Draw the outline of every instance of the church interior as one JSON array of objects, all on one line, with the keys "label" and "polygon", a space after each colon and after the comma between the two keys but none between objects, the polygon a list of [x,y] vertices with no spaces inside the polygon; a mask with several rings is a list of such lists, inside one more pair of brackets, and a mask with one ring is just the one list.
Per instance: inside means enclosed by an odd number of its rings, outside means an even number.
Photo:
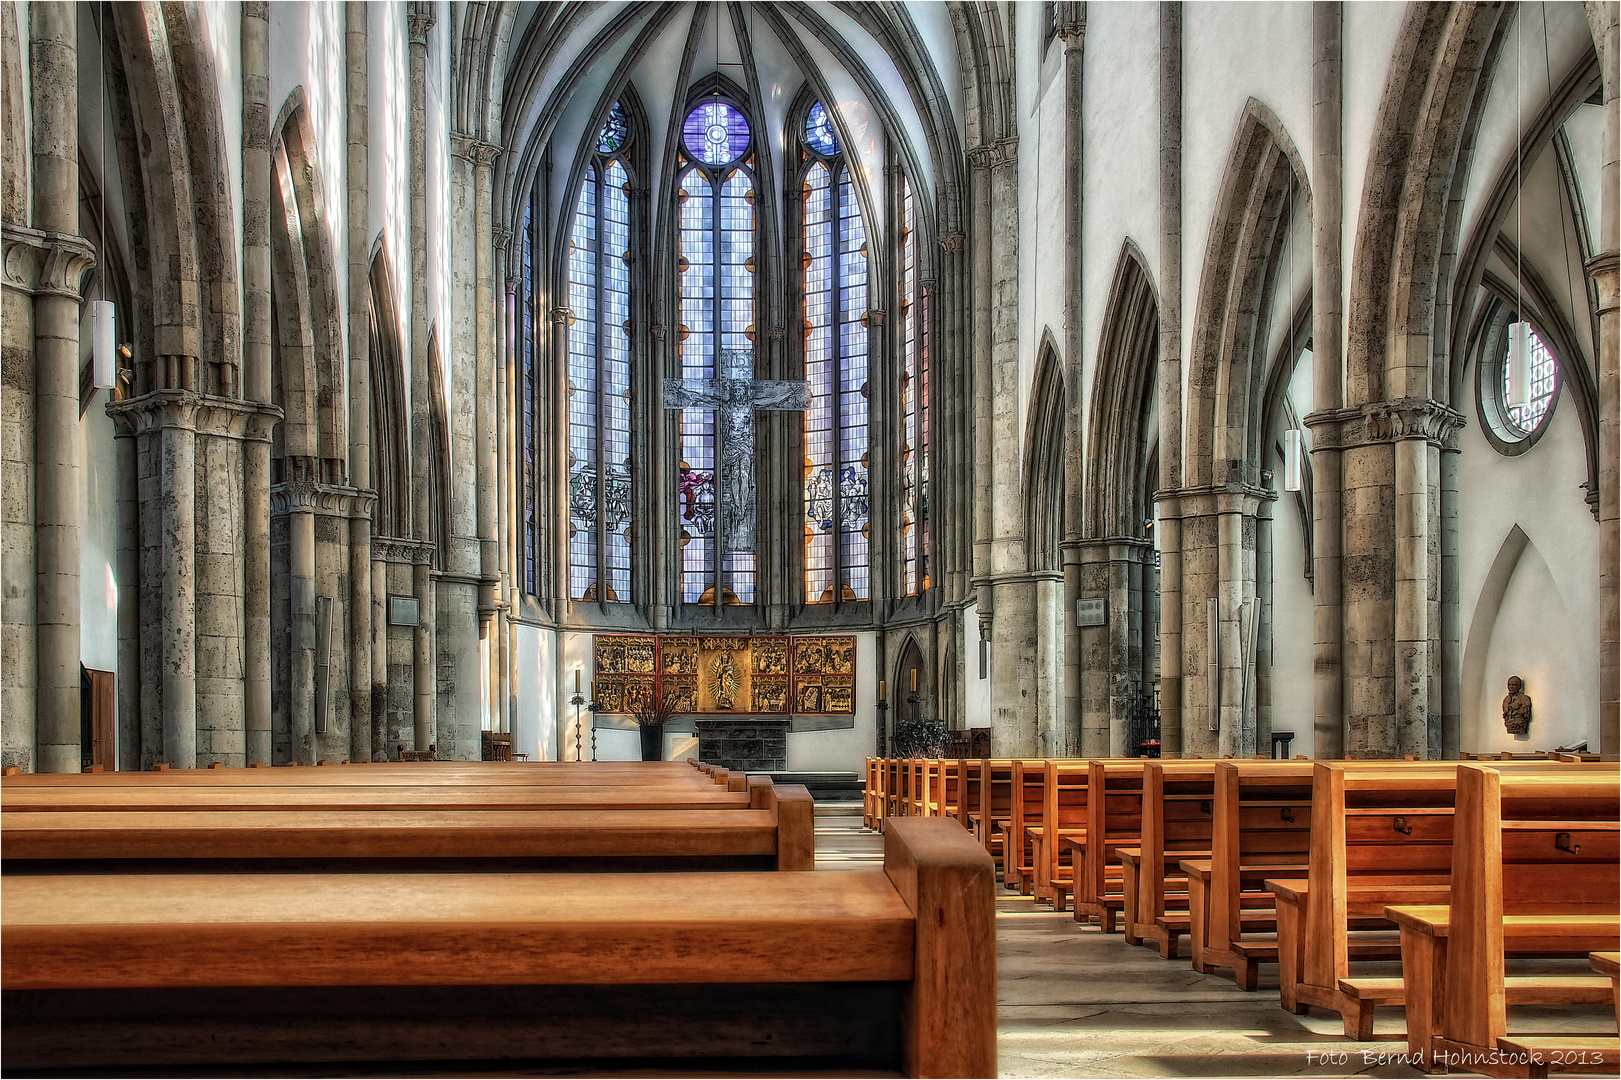
[{"label": "church interior", "polygon": [[18,1076],[275,1067],[306,1075],[438,1075],[437,1067],[534,1074],[1207,1075],[1615,1072],[1621,658],[1621,6],[1612,0],[629,2],[0,1],[0,723],[5,1070]]}]

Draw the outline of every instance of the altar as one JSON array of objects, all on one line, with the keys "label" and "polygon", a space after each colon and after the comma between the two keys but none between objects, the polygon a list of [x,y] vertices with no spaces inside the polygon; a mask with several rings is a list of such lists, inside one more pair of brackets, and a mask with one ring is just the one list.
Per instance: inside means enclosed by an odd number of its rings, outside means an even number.
[{"label": "altar", "polygon": [[783,772],[787,766],[787,736],[790,726],[790,718],[741,715],[715,717],[694,717],[693,723],[699,742],[698,756],[701,761],[728,769],[754,773]]}]

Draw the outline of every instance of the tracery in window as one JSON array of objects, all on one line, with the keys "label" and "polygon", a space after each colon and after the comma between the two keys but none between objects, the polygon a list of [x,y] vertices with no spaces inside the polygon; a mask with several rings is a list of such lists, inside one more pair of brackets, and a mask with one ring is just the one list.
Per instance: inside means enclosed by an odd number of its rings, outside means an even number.
[{"label": "tracery in window", "polygon": [[1508,435],[1523,438],[1533,434],[1542,426],[1557,387],[1557,366],[1554,356],[1541,336],[1533,326],[1528,332],[1530,368],[1530,392],[1528,404],[1521,406],[1508,406],[1511,372],[1507,363],[1502,364],[1501,372],[1503,412],[1510,428]]},{"label": "tracery in window", "polygon": [[900,456],[902,595],[915,595],[930,588],[929,553],[928,455],[929,435],[929,340],[928,295],[920,279],[918,236],[913,193],[908,179],[902,177],[901,275],[899,286],[901,329],[900,382],[901,439]]},{"label": "tracery in window", "polygon": [[868,247],[855,184],[825,109],[819,101],[807,111],[801,142],[801,247],[805,378],[810,386],[812,403],[804,418],[805,596],[807,604],[870,599],[869,564],[870,525],[869,482]]},{"label": "tracery in window", "polygon": [[574,214],[568,254],[568,436],[569,596],[576,601],[630,602],[630,542],[632,483],[630,452],[631,213],[630,180],[623,154],[629,142],[629,128],[617,103],[597,138],[597,154],[586,168]]},{"label": "tracery in window", "polygon": [[[752,169],[751,130],[746,116],[731,103],[707,100],[690,111],[683,126],[680,157],[678,265],[680,308],[679,340],[681,377],[688,380],[740,379],[752,375],[755,299],[756,188]],[[717,413],[713,407],[701,405],[678,410],[678,532],[680,548],[680,592],[683,603],[713,604],[718,570],[721,602],[729,604],[755,603],[756,557],[750,528],[731,527],[717,515]],[[727,512],[752,522],[753,506],[732,508]],[[752,471],[756,464],[751,459],[731,461],[731,468]]]}]

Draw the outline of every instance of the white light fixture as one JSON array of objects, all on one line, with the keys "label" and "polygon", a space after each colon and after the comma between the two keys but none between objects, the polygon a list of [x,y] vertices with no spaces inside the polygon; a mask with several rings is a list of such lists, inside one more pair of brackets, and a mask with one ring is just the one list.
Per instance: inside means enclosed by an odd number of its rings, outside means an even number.
[{"label": "white light fixture", "polygon": [[92,384],[99,389],[113,389],[116,381],[117,354],[115,328],[115,303],[104,299],[92,301]]},{"label": "white light fixture", "polygon": [[1301,431],[1296,428],[1288,428],[1284,434],[1284,490],[1292,492],[1302,491],[1302,458]]},{"label": "white light fixture", "polygon": [[1529,323],[1518,320],[1509,327],[1509,336],[1507,401],[1510,408],[1525,408],[1530,404],[1531,392]]}]

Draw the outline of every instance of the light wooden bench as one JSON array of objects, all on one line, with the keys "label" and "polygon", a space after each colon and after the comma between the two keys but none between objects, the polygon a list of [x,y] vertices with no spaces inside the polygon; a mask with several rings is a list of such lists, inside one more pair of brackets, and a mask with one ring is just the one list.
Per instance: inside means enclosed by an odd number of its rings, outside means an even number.
[{"label": "light wooden bench", "polygon": [[259,871],[295,866],[340,871],[389,869],[472,870],[614,868],[811,869],[814,865],[814,803],[802,785],[774,786],[765,777],[734,777],[754,782],[745,793],[748,809],[632,809],[513,811],[498,813],[459,810],[265,811],[250,813],[204,809],[139,813],[114,810],[0,812],[0,835],[6,875],[50,872],[59,868],[120,873],[214,867]]},{"label": "light wooden bench", "polygon": [[1145,759],[1093,759],[1089,766],[1087,813],[1084,866],[1076,875],[1074,916],[1077,921],[1096,920],[1105,933],[1114,933],[1116,918],[1125,909],[1124,871],[1116,851],[1121,848],[1135,848],[1141,843],[1142,795]]},{"label": "light wooden bench", "polygon": [[994,1076],[996,1018],[994,888],[990,858],[954,821],[892,821],[882,870],[792,874],[397,875],[97,876],[6,878],[3,882],[3,1062],[7,1069],[398,1060],[631,1058],[657,1062],[745,1057],[830,1058],[866,1070],[898,1067],[915,1076]]},{"label": "light wooden bench", "polygon": [[1088,788],[1091,762],[1087,759],[1048,759],[1044,768],[1042,823],[1039,828],[1026,827],[1032,846],[1035,878],[1033,893],[1037,901],[1051,901],[1055,911],[1064,911],[1073,892],[1077,865],[1084,867],[1084,844],[1086,832]]},{"label": "light wooden bench", "polygon": [[[1375,762],[1317,763],[1314,774],[1312,851],[1307,881],[1269,880],[1277,897],[1280,994],[1284,1008],[1300,1013],[1313,1006],[1340,1013],[1347,1038],[1371,1039],[1374,1009],[1403,1004],[1401,977],[1352,977],[1351,961],[1400,959],[1400,934],[1383,916],[1387,905],[1446,904],[1450,892],[1456,765],[1443,762]],[[1539,760],[1498,763],[1518,775],[1592,773],[1592,768]]]},{"label": "light wooden bench", "polygon": [[1191,921],[1185,872],[1180,869],[1182,860],[1210,858],[1211,850],[1216,762],[1212,760],[1149,761],[1145,765],[1142,832],[1137,873],[1125,872],[1126,905],[1123,911],[1127,941],[1154,946],[1164,959],[1176,956],[1179,939],[1189,933]]},{"label": "light wooden bench", "polygon": [[1596,949],[1614,950],[1621,936],[1618,896],[1621,892],[1621,780],[1612,767],[1598,772],[1571,765],[1563,775],[1464,765],[1458,769],[1450,905],[1445,909],[1396,905],[1386,911],[1402,928],[1404,989],[1410,1047],[1433,1066],[1466,1068],[1496,1076],[1546,1076],[1550,1070],[1615,1073],[1621,1060],[1621,1040],[1611,1037],[1508,1035],[1506,1009],[1508,1002],[1579,1003],[1602,1000],[1608,980],[1600,977],[1507,977],[1506,954],[1583,954]]},{"label": "light wooden bench", "polygon": [[1210,858],[1183,860],[1179,865],[1188,886],[1190,955],[1194,969],[1204,973],[1227,967],[1242,990],[1256,989],[1259,964],[1277,960],[1276,918],[1272,895],[1261,888],[1266,878],[1283,874],[1305,874],[1310,843],[1312,762],[1306,761],[1223,761],[1217,763]]},{"label": "light wooden bench", "polygon": [[1035,883],[1035,854],[1027,826],[1039,828],[1044,824],[1046,759],[1015,759],[1012,763],[1008,819],[997,823],[1004,858],[1002,875],[1004,887],[1017,890],[1024,895],[1032,895]]},{"label": "light wooden bench", "polygon": [[78,787],[88,784],[107,787],[328,786],[439,786],[457,788],[476,786],[550,786],[679,785],[700,789],[710,782],[706,776],[680,762],[534,762],[341,763],[314,767],[169,769],[141,772],[106,772],[91,774],[13,774],[0,779],[0,798],[13,791],[41,787]]}]

